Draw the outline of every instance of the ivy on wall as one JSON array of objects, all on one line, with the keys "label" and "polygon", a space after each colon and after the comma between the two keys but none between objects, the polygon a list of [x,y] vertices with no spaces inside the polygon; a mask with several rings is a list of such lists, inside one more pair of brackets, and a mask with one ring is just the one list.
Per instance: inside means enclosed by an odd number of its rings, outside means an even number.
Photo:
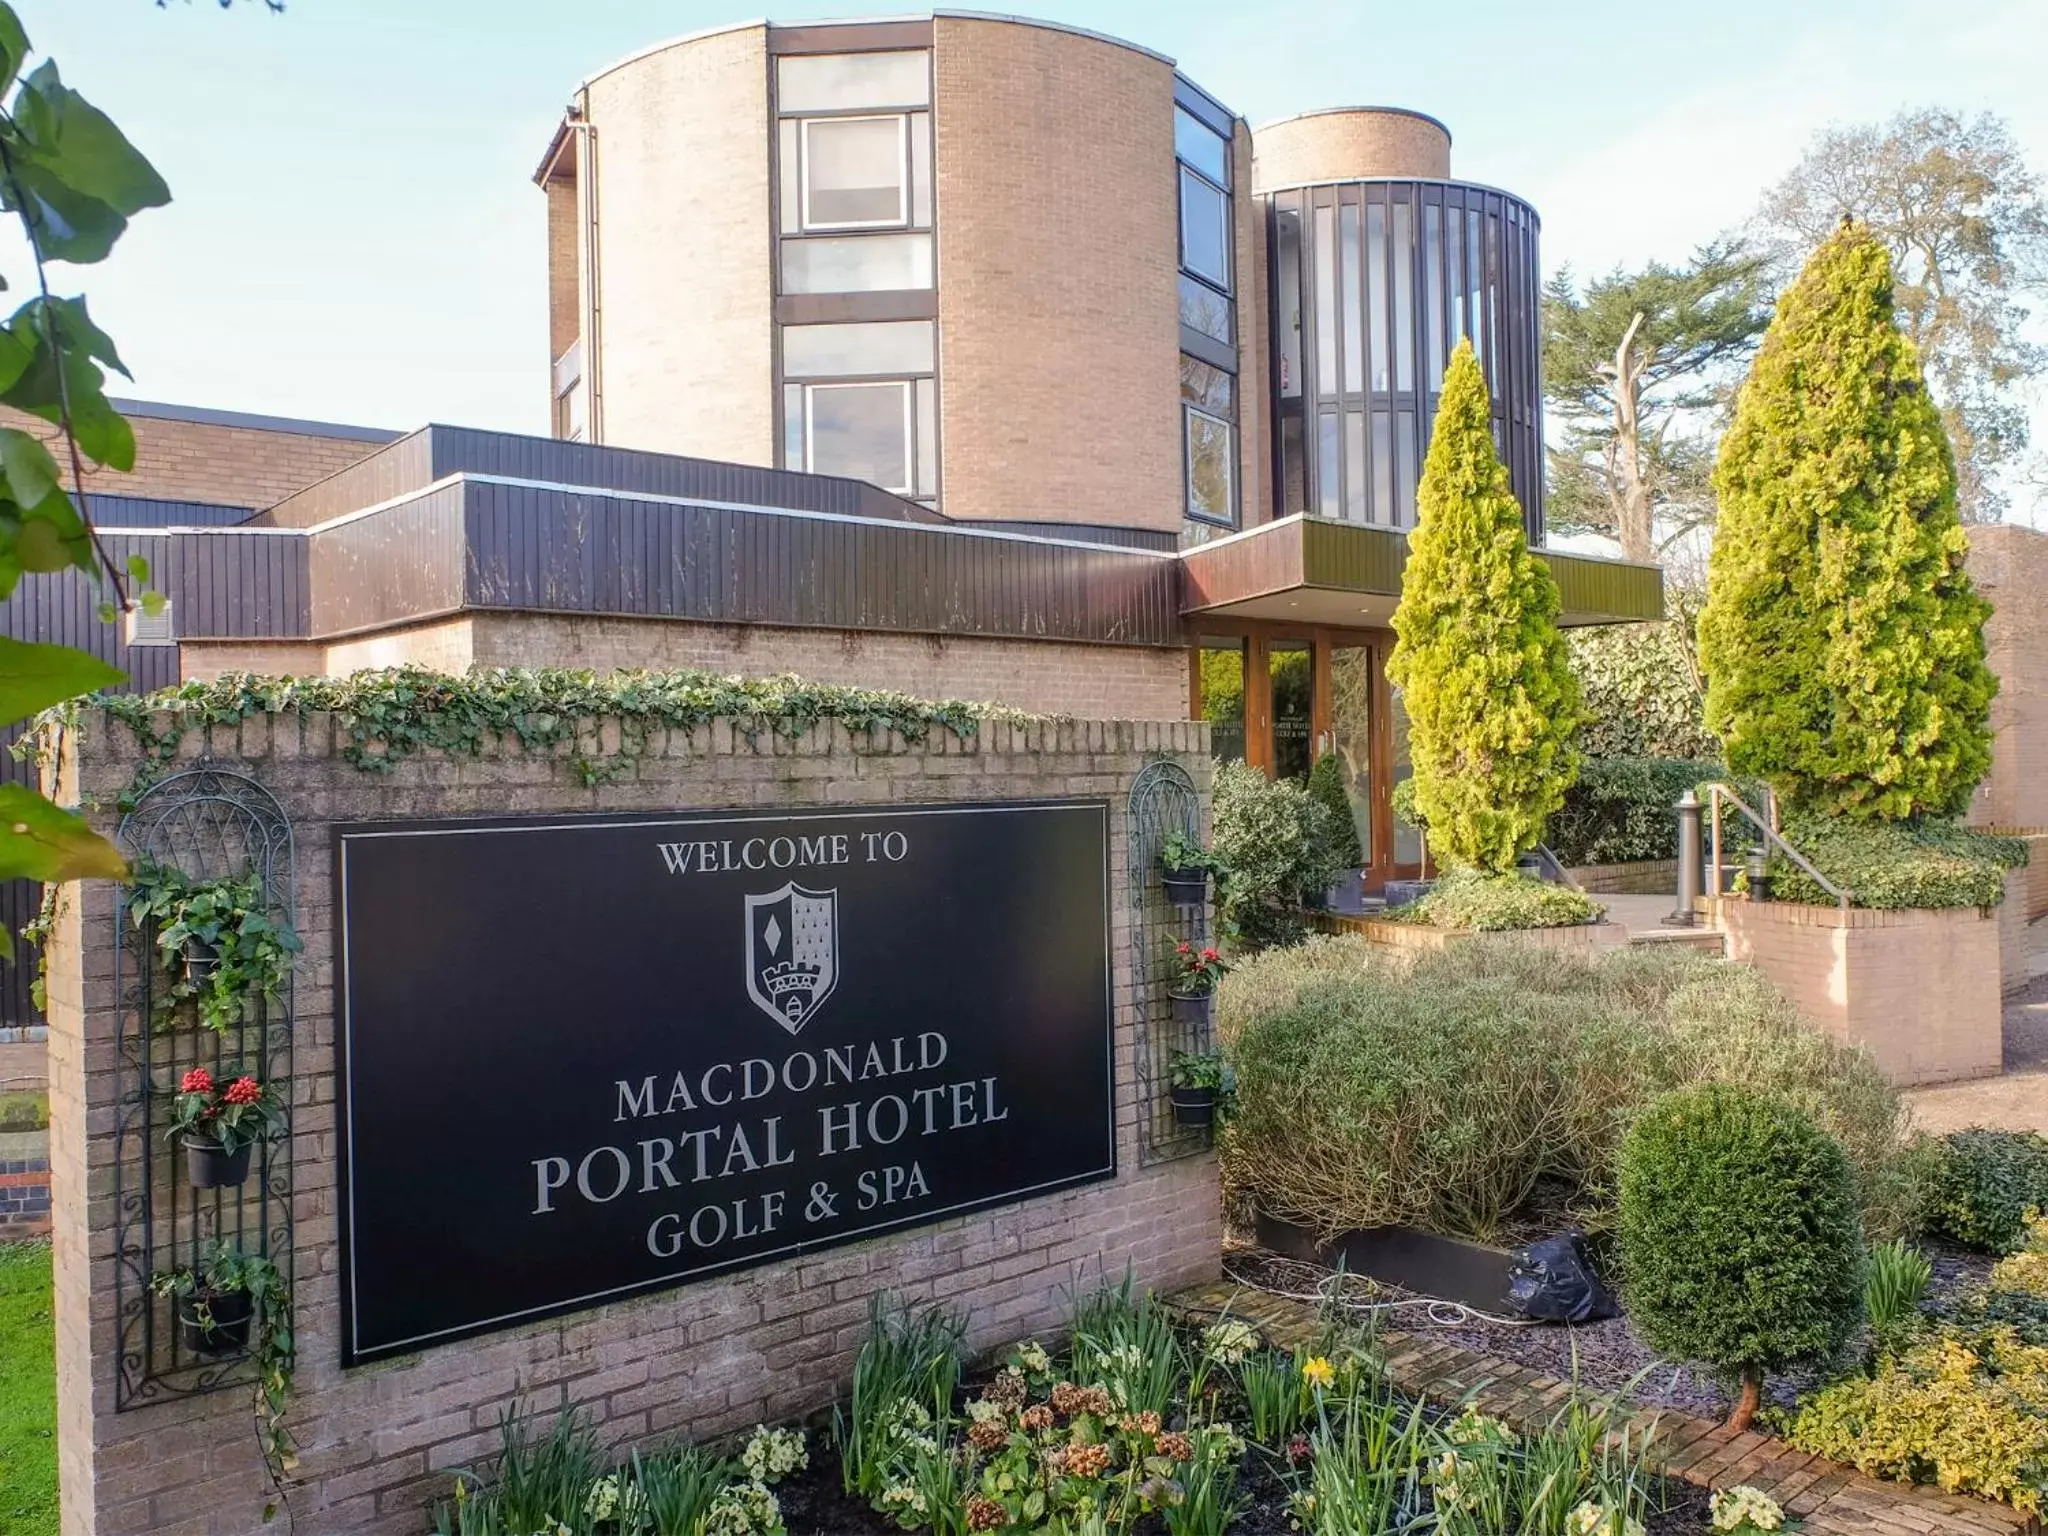
[{"label": "ivy on wall", "polygon": [[[47,710],[37,725],[62,727],[74,721],[80,705],[102,708],[132,731],[142,760],[123,804],[164,774],[188,733],[211,726],[231,726],[256,716],[332,715],[343,738],[342,757],[362,772],[385,773],[427,749],[471,758],[508,735],[537,756],[564,753],[584,786],[596,786],[628,775],[656,730],[689,730],[723,718],[752,741],[764,734],[793,738],[819,722],[834,720],[854,732],[923,741],[936,729],[969,740],[984,722],[1020,722],[1047,718],[992,704],[923,700],[899,692],[810,683],[790,674],[750,680],[698,670],[593,672],[562,669],[478,669],[460,677],[410,666],[339,677],[300,678],[234,674],[138,696],[98,696]],[[16,744],[18,756],[46,751],[40,729]],[[615,739],[597,728],[602,721],[618,722]]]}]

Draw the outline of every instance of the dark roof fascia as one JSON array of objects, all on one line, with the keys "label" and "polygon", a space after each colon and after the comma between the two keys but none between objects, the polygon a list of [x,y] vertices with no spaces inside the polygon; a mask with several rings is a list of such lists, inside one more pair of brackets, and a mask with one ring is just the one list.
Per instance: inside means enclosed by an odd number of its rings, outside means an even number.
[{"label": "dark roof fascia", "polygon": [[176,421],[204,425],[387,444],[407,434],[401,431],[306,419],[276,416],[112,397],[108,403],[125,416]]}]

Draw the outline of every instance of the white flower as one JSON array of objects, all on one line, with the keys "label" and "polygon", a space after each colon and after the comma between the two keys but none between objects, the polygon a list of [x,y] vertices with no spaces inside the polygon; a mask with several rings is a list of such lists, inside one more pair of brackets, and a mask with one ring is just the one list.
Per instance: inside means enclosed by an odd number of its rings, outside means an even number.
[{"label": "white flower", "polygon": [[1750,1531],[1769,1532],[1781,1529],[1784,1524],[1784,1514],[1781,1506],[1767,1494],[1750,1485],[1739,1485],[1714,1493],[1710,1503],[1712,1528],[1717,1531],[1736,1532]]},{"label": "white flower", "polygon": [[741,1455],[742,1464],[755,1483],[770,1484],[808,1465],[808,1449],[802,1430],[757,1428]]},{"label": "white flower", "polygon": [[730,1484],[716,1496],[704,1521],[704,1536],[774,1536],[783,1530],[778,1502],[773,1492],[757,1481]]},{"label": "white flower", "polygon": [[1045,1376],[1052,1372],[1052,1363],[1048,1352],[1037,1341],[1029,1341],[1019,1347],[1016,1353],[1017,1364],[1025,1371],[1034,1376]]},{"label": "white flower", "polygon": [[1234,1367],[1240,1364],[1258,1348],[1259,1340],[1256,1331],[1244,1322],[1233,1319],[1226,1319],[1206,1329],[1203,1337],[1204,1347],[1213,1360],[1227,1367]]},{"label": "white flower", "polygon": [[1576,1507],[1568,1517],[1567,1528],[1571,1536],[1646,1536],[1645,1528],[1640,1521],[1622,1515],[1604,1504],[1587,1501]]}]

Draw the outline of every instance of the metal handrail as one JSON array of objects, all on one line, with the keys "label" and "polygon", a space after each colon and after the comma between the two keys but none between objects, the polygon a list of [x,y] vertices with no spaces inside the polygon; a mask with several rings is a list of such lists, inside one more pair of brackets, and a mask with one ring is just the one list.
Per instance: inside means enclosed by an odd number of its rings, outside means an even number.
[{"label": "metal handrail", "polygon": [[1767,845],[1775,847],[1836,900],[1840,910],[1846,913],[1851,905],[1850,893],[1823,875],[1777,831],[1774,798],[1771,803],[1771,815],[1767,819],[1752,808],[1726,783],[1708,783],[1712,896],[1722,897],[1722,869],[1721,804],[1725,799],[1743,813],[1762,835]]}]

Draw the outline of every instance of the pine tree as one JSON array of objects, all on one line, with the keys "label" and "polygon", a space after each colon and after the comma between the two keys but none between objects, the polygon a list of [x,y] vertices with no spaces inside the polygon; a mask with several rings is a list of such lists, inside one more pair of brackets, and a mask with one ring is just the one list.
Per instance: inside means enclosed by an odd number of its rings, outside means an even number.
[{"label": "pine tree", "polygon": [[1419,489],[1417,525],[1410,538],[1388,675],[1403,691],[1409,719],[1415,803],[1434,857],[1444,866],[1510,870],[1518,853],[1536,845],[1578,771],[1574,738],[1583,713],[1579,688],[1557,622],[1561,602],[1553,576],[1527,547],[1522,514],[1493,443],[1485,378],[1467,342],[1452,357]]},{"label": "pine tree", "polygon": [[1764,778],[1793,807],[1866,819],[1960,814],[1990,763],[1989,705],[1997,685],[1985,662],[1984,623],[1990,611],[1967,577],[1951,450],[1912,345],[1895,326],[1892,272],[1886,251],[1863,227],[1846,222],[1813,256],[1784,297],[1741,393],[1714,472],[1721,512],[1699,632],[1708,725],[1723,741],[1730,770]]}]

